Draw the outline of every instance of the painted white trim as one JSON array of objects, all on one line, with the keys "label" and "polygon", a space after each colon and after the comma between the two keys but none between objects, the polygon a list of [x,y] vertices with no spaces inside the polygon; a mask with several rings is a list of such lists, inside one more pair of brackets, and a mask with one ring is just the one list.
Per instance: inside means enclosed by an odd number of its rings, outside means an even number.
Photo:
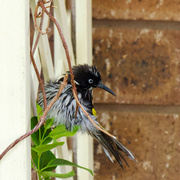
[{"label": "painted white trim", "polygon": [[[39,41],[36,51],[40,50],[39,51],[39,57],[41,61],[41,64],[43,71],[44,78],[46,82],[50,80],[54,79],[54,69],[52,59],[50,47],[49,43],[48,36],[46,33],[45,35],[41,35]],[[45,13],[44,17],[42,30],[44,33],[47,27],[48,27],[48,23],[49,19],[47,15]],[[31,6],[32,14],[34,14],[36,6],[38,0],[31,0]],[[40,18],[37,18],[37,23],[39,26],[40,22]],[[47,3],[46,6],[49,6],[50,4],[51,3]],[[36,28],[36,33],[37,35],[38,31]],[[50,8],[46,9],[49,10],[49,9]],[[34,19],[34,16],[33,17]]]},{"label": "painted white trim", "polygon": [[[29,1],[20,0],[18,1],[10,1],[7,5],[7,1],[1,0],[1,12],[3,15],[0,19],[1,28],[0,29],[0,57],[0,82],[1,86],[0,101],[0,115],[1,113],[0,122],[1,123],[0,130],[0,153],[11,143],[16,139],[30,130],[30,75],[29,36]],[[0,162],[0,179],[27,180],[31,180],[31,167],[30,138],[26,138],[26,139],[19,143],[11,150],[6,155]]]},{"label": "painted white trim", "polygon": [[[85,0],[87,1],[81,0],[76,0],[75,4],[76,16],[76,56],[77,56],[76,60],[77,64],[82,64],[86,63],[90,65],[92,64],[92,11],[92,1],[90,0]],[[78,165],[79,165],[89,168],[93,171],[93,141],[91,137],[87,135],[77,134],[77,161]],[[78,180],[93,180],[93,176],[88,172],[78,168],[77,171],[78,176]]]},{"label": "painted white trim", "polygon": [[[71,40],[70,28],[67,23],[68,19],[65,3],[65,0],[57,0],[55,1],[54,2],[54,6],[57,8],[54,8],[54,16],[58,22],[61,28],[67,44],[70,56],[72,66],[75,64],[74,57]],[[65,52],[63,45],[56,27],[54,24],[54,58],[55,72],[55,76],[56,78],[61,77],[61,75],[66,73],[69,69]],[[72,152],[69,151],[67,143],[67,138],[65,137],[59,139],[59,141],[62,141],[66,143],[61,147],[57,147],[56,150],[56,156],[67,160],[72,161]],[[71,166],[60,166],[62,167],[57,167],[56,170],[57,173],[67,173],[73,170]],[[66,179],[68,180],[73,180],[73,177],[69,178]]]},{"label": "painted white trim", "polygon": [[[65,38],[68,48],[70,56],[70,58],[72,66],[76,64],[75,63],[73,51],[71,40],[70,28],[68,25],[68,18],[65,5],[65,0],[58,0],[54,1],[54,6],[58,8],[54,8],[54,16],[57,20],[60,25],[61,28]],[[54,50],[54,54],[55,72],[55,76],[58,77],[58,76],[63,74],[68,70],[69,70],[68,64],[66,58],[65,51],[62,44],[59,34],[55,25],[54,26],[54,45],[55,43]]]}]

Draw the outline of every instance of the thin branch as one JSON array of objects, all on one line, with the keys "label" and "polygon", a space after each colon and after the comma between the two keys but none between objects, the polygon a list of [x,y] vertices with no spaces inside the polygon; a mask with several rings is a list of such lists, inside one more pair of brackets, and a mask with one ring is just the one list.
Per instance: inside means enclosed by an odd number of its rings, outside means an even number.
[{"label": "thin branch", "polygon": [[45,119],[48,112],[51,108],[53,104],[57,101],[64,88],[67,84],[67,80],[68,76],[66,75],[64,78],[63,82],[60,84],[58,92],[54,98],[52,100],[43,113],[43,114],[40,118],[40,120],[38,124],[29,132],[23,135],[17,139],[6,148],[2,153],[1,155],[0,153],[0,160],[5,156],[7,152],[11,149],[17,144],[21,141],[29,136],[35,132],[45,123]]},{"label": "thin branch", "polygon": [[37,23],[36,19],[41,17],[41,19],[44,14],[44,10],[46,10],[47,7],[48,8],[52,6],[45,7],[45,9],[43,9],[43,11],[38,13],[37,15],[37,12],[39,7],[39,3],[38,3],[35,10],[34,15],[34,24],[35,26],[39,32],[39,33],[43,35],[48,33],[49,32],[49,28],[46,28],[46,32],[42,32],[42,27],[39,28],[37,24]]},{"label": "thin branch", "polygon": [[76,84],[74,82],[74,77],[72,69],[70,57],[68,47],[63,34],[61,28],[56,19],[52,16],[50,12],[49,13],[44,5],[43,0],[39,0],[37,7],[41,6],[40,7],[42,8],[43,12],[45,12],[50,18],[54,23],[56,25],[57,29],[62,41],[63,47],[64,47],[67,59],[70,73],[71,77],[71,80],[72,84]]},{"label": "thin branch", "polygon": [[[33,48],[32,54],[34,55],[36,48],[40,38],[41,33],[38,31],[38,34]],[[39,27],[41,31],[42,29],[44,17],[44,15],[43,13],[41,19],[40,23],[40,27]]]},{"label": "thin branch", "polygon": [[85,114],[88,118],[91,123],[99,130],[103,132],[109,136],[115,139],[116,139],[116,137],[112,135],[103,129],[94,122],[87,112],[83,107],[79,101],[76,95],[75,96],[75,92],[73,89],[73,93],[75,100],[76,98],[76,101]]},{"label": "thin branch", "polygon": [[[69,52],[68,47],[63,34],[60,26],[57,21],[46,9],[46,8],[43,3],[42,0],[39,0],[38,4],[43,9],[43,13],[44,11],[50,18],[54,23],[56,26],[62,41],[63,46],[65,50],[66,55],[69,67],[71,78],[72,89],[75,100],[76,98],[77,105],[78,105],[79,105],[90,121],[97,129],[103,132],[109,136],[113,138],[117,138],[106,131],[104,130],[96,124],[94,122],[84,108],[83,108],[78,99],[77,92],[74,80],[74,77],[71,64]],[[77,110],[78,106],[76,107],[76,108]]]},{"label": "thin branch", "polygon": [[[45,5],[44,7],[44,2],[46,1],[40,0],[39,0],[38,4],[37,4],[34,16],[35,16],[35,25],[38,30],[41,34],[44,34],[39,28],[37,25],[36,20],[37,16],[37,11],[40,5],[42,9],[42,17],[44,12],[45,12],[55,24],[57,28],[62,41],[62,43],[64,47],[68,63],[70,72],[71,78],[72,89],[74,97],[75,98],[77,103],[81,108],[92,124],[99,130],[114,138],[116,138],[110,134],[106,131],[101,128],[93,121],[89,115],[85,110],[80,103],[78,99],[76,88],[74,80],[74,77],[71,64],[70,57],[67,44],[66,43],[65,39],[60,26],[59,25],[56,19],[47,11]],[[17,139],[6,148],[0,155],[0,161],[8,151],[21,141],[29,136],[35,132],[45,123],[45,119],[48,112],[59,97],[62,92],[64,88],[67,84],[67,80],[68,76],[66,75],[63,82],[60,86],[58,92],[55,97],[54,97],[50,103],[45,109],[42,116],[41,115],[40,120],[38,124],[29,132],[23,135]],[[31,60],[35,69],[38,80],[41,82],[41,79],[34,60],[32,51],[30,49],[30,52]],[[43,94],[44,102],[45,105],[46,99]],[[42,87],[43,87],[43,85],[41,84]],[[43,88],[42,88],[42,90],[43,92]]]},{"label": "thin branch", "polygon": [[37,77],[42,91],[44,104],[44,111],[46,109],[47,105],[46,95],[45,92],[42,80],[41,79],[39,72],[34,59],[33,54],[31,48],[30,51],[30,55],[33,66],[36,73],[36,75]]},{"label": "thin branch", "polygon": [[[40,5],[44,13],[45,12],[47,14],[54,23],[56,26],[62,42],[66,55],[68,63],[70,73],[71,79],[72,89],[74,89],[76,96],[77,97],[78,97],[76,87],[74,80],[74,75],[72,69],[71,63],[70,56],[68,48],[66,41],[62,32],[62,30],[59,24],[56,19],[52,16],[50,12],[47,11],[42,0],[39,0],[38,5],[37,4],[38,8]],[[76,116],[78,108],[78,103],[77,103],[75,116]]]}]

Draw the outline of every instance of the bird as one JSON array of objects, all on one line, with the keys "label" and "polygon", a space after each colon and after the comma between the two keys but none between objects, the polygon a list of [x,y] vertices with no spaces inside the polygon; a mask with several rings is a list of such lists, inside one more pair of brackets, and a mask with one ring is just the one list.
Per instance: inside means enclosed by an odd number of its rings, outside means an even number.
[{"label": "bird", "polygon": [[[112,157],[113,155],[119,164],[123,170],[123,160],[127,166],[129,166],[124,156],[124,154],[134,161],[136,162],[134,154],[124,146],[121,142],[98,129],[90,122],[88,118],[79,106],[77,111],[76,109],[77,107],[76,101],[73,95],[72,89],[70,72],[68,71],[67,85],[66,85],[58,99],[53,105],[47,114],[46,118],[54,118],[54,125],[56,126],[62,124],[64,124],[67,130],[71,131],[75,125],[80,126],[79,130],[83,133],[86,133],[91,136],[98,141],[104,151],[106,156],[113,162]],[[83,65],[78,65],[71,67],[74,75],[74,81],[76,85],[78,99],[82,106],[86,111],[97,126],[102,127],[98,121],[98,116],[97,118],[96,112],[93,105],[93,97],[92,92],[94,88],[100,88],[106,91],[115,96],[114,92],[102,83],[101,75],[96,66],[93,65],[91,66],[87,64],[81,64]],[[59,84],[63,81],[64,77],[54,81],[49,81],[44,87],[46,95],[47,103],[48,105],[57,93],[59,88]],[[43,108],[44,108],[42,91],[40,91],[38,98],[38,104]]]}]

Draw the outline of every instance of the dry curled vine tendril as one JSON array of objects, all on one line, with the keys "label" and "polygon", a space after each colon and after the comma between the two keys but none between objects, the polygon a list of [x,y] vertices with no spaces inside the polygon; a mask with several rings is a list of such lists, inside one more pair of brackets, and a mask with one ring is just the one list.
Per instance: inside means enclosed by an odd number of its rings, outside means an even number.
[{"label": "dry curled vine tendril", "polygon": [[[99,130],[103,132],[109,136],[113,138],[115,138],[115,137],[100,127],[96,125],[89,115],[85,110],[80,103],[78,99],[76,87],[74,80],[74,77],[72,69],[70,57],[68,47],[63,34],[60,26],[57,21],[46,9],[51,7],[51,5],[46,7],[44,5],[50,2],[51,4],[52,0],[46,2],[45,0],[39,0],[36,7],[34,15],[35,21],[35,26],[39,32],[39,33],[43,35],[48,33],[48,28],[46,28],[46,32],[42,32],[42,25],[43,19],[42,19],[40,27],[40,29],[37,25],[36,18],[43,18],[44,14],[44,13],[48,15],[48,16],[53,22],[56,26],[62,42],[65,52],[68,63],[71,79],[72,89],[74,97],[76,100],[77,104],[76,111],[78,110],[78,106],[80,106],[80,107],[86,115],[92,124]],[[64,77],[64,79],[63,83],[61,83],[57,94],[56,95],[52,100],[48,106],[45,105],[47,105],[45,96],[45,92],[41,81],[41,78],[38,72],[35,61],[34,60],[33,55],[37,46],[39,40],[39,36],[38,34],[33,51],[31,49],[30,52],[31,60],[33,64],[33,66],[36,72],[37,77],[39,81],[42,91],[42,92],[44,95],[44,105],[46,106],[38,124],[29,132],[23,135],[10,144],[0,155],[0,161],[8,151],[21,141],[29,136],[35,132],[45,123],[45,119],[48,112],[59,97],[64,88],[67,84],[67,76]],[[42,12],[37,13],[37,12],[40,6],[42,10]]]}]

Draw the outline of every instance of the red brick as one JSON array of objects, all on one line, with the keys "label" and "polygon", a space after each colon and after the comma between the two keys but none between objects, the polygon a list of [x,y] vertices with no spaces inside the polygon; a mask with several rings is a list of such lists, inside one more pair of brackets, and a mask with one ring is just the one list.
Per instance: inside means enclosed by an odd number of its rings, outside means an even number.
[{"label": "red brick", "polygon": [[180,175],[180,161],[179,163],[180,155],[180,120],[179,115],[175,114],[168,115],[164,114],[129,113],[112,111],[96,111],[100,114],[99,119],[100,123],[111,133],[115,135],[126,147],[134,153],[138,161],[138,165],[131,160],[126,157],[126,161],[127,160],[130,167],[128,168],[124,163],[124,168],[122,171],[119,166],[116,162],[112,164],[106,156],[96,141],[94,147],[95,160],[94,164],[95,170],[95,180],[104,180],[115,179],[127,180],[131,179],[142,180],[157,180],[162,179],[171,180],[175,180],[179,179]]},{"label": "red brick", "polygon": [[172,21],[179,21],[180,19],[180,4],[178,0],[165,0],[167,1],[161,0],[151,0],[147,1],[139,0],[133,1],[135,0],[128,0],[124,1],[120,0],[93,0],[92,6],[93,12],[93,18],[100,19],[116,19],[135,20],[139,19],[146,20],[160,20],[167,21],[171,20]]},{"label": "red brick", "polygon": [[97,27],[93,29],[93,62],[98,68],[101,71],[103,82],[115,92],[116,96],[115,98],[110,94],[102,90],[94,90],[94,99],[96,103],[102,103],[104,102],[109,103],[142,104],[180,104],[180,99],[179,95],[180,85],[180,45],[179,41],[180,37],[180,32],[172,30],[161,30],[139,29],[106,28]]}]

